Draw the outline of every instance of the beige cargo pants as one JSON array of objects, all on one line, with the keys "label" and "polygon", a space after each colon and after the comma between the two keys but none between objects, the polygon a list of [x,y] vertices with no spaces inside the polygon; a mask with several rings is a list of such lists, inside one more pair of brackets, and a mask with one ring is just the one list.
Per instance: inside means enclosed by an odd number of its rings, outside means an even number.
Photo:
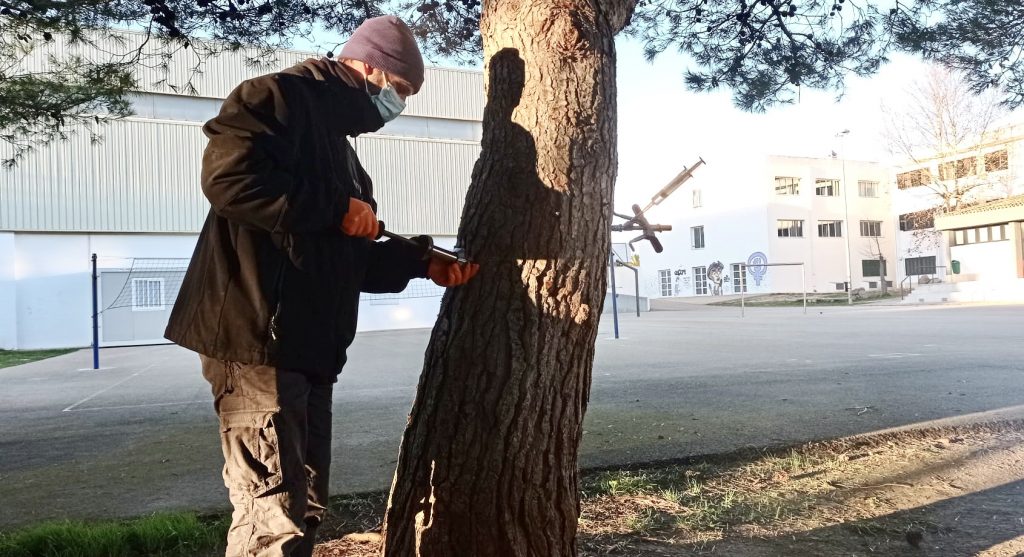
[{"label": "beige cargo pants", "polygon": [[331,450],[332,385],[311,384],[303,374],[276,368],[222,361],[200,356],[204,375],[211,385],[215,399],[214,406],[220,421],[221,441],[225,461],[223,476],[234,510],[228,535],[226,557],[310,557],[312,553],[315,535],[326,511]]}]

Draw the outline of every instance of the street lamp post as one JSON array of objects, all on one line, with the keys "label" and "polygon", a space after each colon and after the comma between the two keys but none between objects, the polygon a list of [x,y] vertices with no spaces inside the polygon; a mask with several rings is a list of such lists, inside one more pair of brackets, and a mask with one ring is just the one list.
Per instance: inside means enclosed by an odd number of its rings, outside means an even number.
[{"label": "street lamp post", "polygon": [[846,223],[845,242],[846,283],[847,287],[848,305],[852,305],[852,280],[851,257],[850,235],[852,234],[852,226],[849,219],[848,196],[848,186],[845,163],[846,156],[845,149],[845,139],[851,130],[845,129],[836,134],[836,137],[842,140],[841,153],[841,157],[843,180],[843,186],[842,186],[844,206],[844,218]]}]

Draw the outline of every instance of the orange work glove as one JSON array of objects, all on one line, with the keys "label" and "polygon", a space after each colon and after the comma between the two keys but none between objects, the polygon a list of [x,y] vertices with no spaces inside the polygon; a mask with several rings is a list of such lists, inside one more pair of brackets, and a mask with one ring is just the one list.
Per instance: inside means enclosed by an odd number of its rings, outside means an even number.
[{"label": "orange work glove", "polygon": [[379,223],[375,214],[371,206],[367,203],[353,197],[349,199],[348,210],[343,219],[341,227],[342,231],[348,236],[372,239],[376,239],[379,233]]},{"label": "orange work glove", "polygon": [[446,287],[451,287],[460,286],[465,284],[476,275],[479,270],[479,264],[473,263],[462,264],[442,261],[438,259],[431,259],[428,268],[428,277],[439,286]]}]

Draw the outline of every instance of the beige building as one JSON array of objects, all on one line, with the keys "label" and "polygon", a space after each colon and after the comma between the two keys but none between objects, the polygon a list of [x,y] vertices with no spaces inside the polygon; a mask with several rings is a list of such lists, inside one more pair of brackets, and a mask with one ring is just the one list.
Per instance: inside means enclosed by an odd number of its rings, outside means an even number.
[{"label": "beige building", "polygon": [[935,228],[943,234],[949,260],[954,272],[950,277],[953,286],[948,297],[953,300],[1024,301],[1024,194],[976,205],[935,217]]},{"label": "beige building", "polygon": [[896,168],[894,180],[897,187],[893,197],[894,208],[898,214],[900,229],[898,237],[899,281],[915,291],[911,299],[924,302],[1024,300],[1024,270],[1022,266],[1021,225],[1024,216],[1024,124],[1001,127],[990,133],[978,144],[949,155],[908,163]]}]

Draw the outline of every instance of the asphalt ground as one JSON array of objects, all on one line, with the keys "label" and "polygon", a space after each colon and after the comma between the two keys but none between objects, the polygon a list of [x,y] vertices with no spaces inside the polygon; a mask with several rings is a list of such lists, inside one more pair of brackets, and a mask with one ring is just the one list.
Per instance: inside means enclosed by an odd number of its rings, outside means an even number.
[{"label": "asphalt ground", "polygon": [[[777,445],[919,425],[1024,416],[1024,306],[868,306],[813,308],[805,315],[799,307],[748,309],[741,319],[739,308],[679,305],[679,310],[621,317],[621,339],[612,338],[612,319],[603,316],[581,459],[583,467],[603,467],[725,452],[743,447]],[[227,508],[227,496],[220,477],[221,457],[211,395],[194,354],[174,346],[103,349],[100,370],[92,370],[89,350],[0,371],[0,530],[48,518],[101,518],[177,509],[213,510]],[[335,389],[333,494],[384,489],[390,484],[400,438],[415,391],[429,330],[361,333],[351,349],[349,363]]]}]

